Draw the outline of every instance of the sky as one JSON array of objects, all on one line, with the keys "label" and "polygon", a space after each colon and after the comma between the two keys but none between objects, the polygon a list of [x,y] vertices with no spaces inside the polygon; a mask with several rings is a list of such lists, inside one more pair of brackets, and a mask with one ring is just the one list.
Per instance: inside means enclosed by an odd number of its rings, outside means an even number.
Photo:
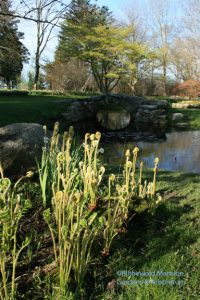
[{"label": "sky", "polygon": [[[125,15],[124,11],[128,8],[130,8],[134,11],[140,10],[142,15],[147,19],[149,17],[146,9],[149,4],[151,0],[98,0],[97,3],[100,7],[104,5],[107,6],[117,19],[124,19]],[[24,32],[24,40],[22,41],[28,49],[30,53],[30,59],[29,64],[24,65],[23,73],[23,77],[27,77],[28,71],[33,70],[34,66],[34,55],[36,47],[36,30],[35,23],[30,21],[21,20],[18,27],[20,32]],[[54,56],[54,52],[58,41],[57,37],[54,37],[48,44],[42,58],[42,62],[52,61]],[[173,0],[174,7],[176,12],[178,13],[178,8],[180,8],[181,2],[187,0]],[[18,0],[13,0],[15,5],[20,2]],[[58,35],[58,32],[55,32],[55,36]],[[95,2],[95,0],[91,0],[91,2]]]}]

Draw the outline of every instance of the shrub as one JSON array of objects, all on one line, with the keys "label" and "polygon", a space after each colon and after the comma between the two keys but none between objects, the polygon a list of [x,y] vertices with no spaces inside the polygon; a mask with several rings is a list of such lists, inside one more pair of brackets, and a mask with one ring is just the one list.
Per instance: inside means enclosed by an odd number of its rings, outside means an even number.
[{"label": "shrub", "polygon": [[193,98],[197,98],[200,94],[200,81],[190,79],[192,80],[188,80],[182,83],[177,84],[174,88],[173,93],[178,96],[185,97],[183,96],[189,97],[189,99]]},{"label": "shrub", "polygon": [[99,92],[89,91],[69,91],[69,93],[76,96],[76,95],[79,96],[96,96],[101,94]]},{"label": "shrub", "polygon": [[25,96],[29,95],[29,91],[25,90],[0,90],[0,96]]},{"label": "shrub", "polygon": [[31,95],[41,95],[42,97],[42,95],[46,96],[44,95],[49,96],[53,95],[55,96],[59,95],[63,95],[65,94],[59,91],[45,90],[32,90],[28,93]]}]

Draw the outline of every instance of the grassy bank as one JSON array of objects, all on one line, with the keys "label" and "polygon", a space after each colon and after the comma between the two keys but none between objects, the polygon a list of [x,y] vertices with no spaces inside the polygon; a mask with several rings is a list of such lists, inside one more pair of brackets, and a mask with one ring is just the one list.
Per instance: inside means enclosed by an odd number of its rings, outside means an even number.
[{"label": "grassy bank", "polygon": [[49,96],[39,95],[17,96],[0,96],[0,126],[2,126],[13,123],[20,122],[30,122],[44,124],[48,125],[48,127],[52,127],[56,120],[58,115],[63,112],[66,107],[66,102],[62,105],[55,105],[56,102],[68,99],[79,98],[84,98],[84,95],[76,95],[72,95],[64,96]]},{"label": "grassy bank", "polygon": [[[182,121],[183,123],[187,123],[188,124],[187,129],[194,130],[200,130],[200,109],[184,109],[172,108],[171,111],[171,113],[181,113],[185,116],[184,117]],[[187,102],[187,100],[170,98],[171,97],[154,96],[156,97],[146,97],[151,100],[153,99],[160,100],[167,100],[171,105],[174,103],[178,103],[183,101]],[[194,103],[198,104],[199,102],[200,101],[194,100]]]},{"label": "grassy bank", "polygon": [[176,113],[182,113],[184,115],[183,122],[186,122],[188,125],[188,129],[195,130],[200,130],[200,109],[173,109],[173,112]]},{"label": "grassy bank", "polygon": [[[200,274],[200,222],[199,218],[200,204],[199,200],[200,190],[199,184],[200,180],[200,175],[166,172],[159,172],[158,181],[158,190],[163,197],[164,203],[159,206],[155,214],[152,218],[147,217],[144,213],[142,218],[133,218],[124,237],[118,241],[113,254],[107,266],[107,275],[110,281],[114,278],[122,284],[121,288],[116,292],[113,291],[113,298],[108,298],[112,291],[105,293],[104,299],[134,299],[143,300],[152,299],[156,300],[181,299],[199,299],[200,295],[200,286],[199,282]],[[130,276],[116,276],[120,270],[126,270],[138,272],[155,272],[156,275]],[[171,272],[175,271],[182,272],[182,276],[164,276],[156,271]],[[142,281],[151,279],[161,281],[158,283],[142,283]],[[164,280],[176,280],[176,283],[162,285]],[[124,282],[124,287],[122,283],[127,280],[138,280],[138,283],[129,284]]]}]

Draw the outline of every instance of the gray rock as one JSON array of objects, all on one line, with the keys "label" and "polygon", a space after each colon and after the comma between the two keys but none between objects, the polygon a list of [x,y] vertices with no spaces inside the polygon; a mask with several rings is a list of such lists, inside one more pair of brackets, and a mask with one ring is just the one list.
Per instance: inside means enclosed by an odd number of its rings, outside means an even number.
[{"label": "gray rock", "polygon": [[90,119],[94,118],[93,117],[92,113],[88,110],[83,107],[85,106],[76,106],[74,105],[72,106],[66,110],[67,111],[61,114],[64,119],[65,120],[67,124],[72,125],[70,124],[75,123]]},{"label": "gray rock", "polygon": [[168,104],[167,100],[144,100],[142,105],[144,105],[151,106],[149,105],[156,106],[157,108],[161,108],[166,109],[169,107],[169,102]]},{"label": "gray rock", "polygon": [[147,111],[151,110],[155,110],[159,107],[156,105],[151,105],[143,104],[145,105],[141,105],[140,108],[140,109],[145,110],[149,110]]},{"label": "gray rock", "polygon": [[188,128],[188,123],[180,122],[181,123],[177,123],[176,122],[175,127],[180,128]]},{"label": "gray rock", "polygon": [[27,170],[32,167],[36,166],[36,158],[39,159],[41,158],[42,148],[44,144],[44,139],[45,133],[42,125],[31,123],[15,123],[0,128],[0,161],[5,172],[5,174],[16,174]]},{"label": "gray rock", "polygon": [[130,123],[131,118],[130,117],[130,113],[129,113],[124,110],[120,111],[101,111],[97,112],[97,119],[98,121],[101,125],[103,127],[110,130],[117,130],[126,128]]},{"label": "gray rock", "polygon": [[184,115],[181,113],[173,113],[172,120],[174,122],[178,122],[183,120]]},{"label": "gray rock", "polygon": [[158,127],[166,127],[167,125],[167,111],[168,105],[167,101],[163,100],[159,101],[153,100],[147,100],[142,103],[144,104],[139,107],[139,108],[135,119],[136,123],[152,124]]}]

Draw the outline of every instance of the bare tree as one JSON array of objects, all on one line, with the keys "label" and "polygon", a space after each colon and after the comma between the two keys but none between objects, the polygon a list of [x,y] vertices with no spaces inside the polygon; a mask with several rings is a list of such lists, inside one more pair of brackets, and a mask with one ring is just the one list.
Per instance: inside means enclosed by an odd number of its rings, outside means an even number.
[{"label": "bare tree", "polygon": [[[186,31],[186,34],[191,35],[197,39],[199,39],[200,40],[200,21],[199,23],[200,15],[200,0],[188,0],[184,2],[184,18],[183,18]],[[200,41],[198,42],[200,43]]]},{"label": "bare tree", "polygon": [[49,84],[50,85],[50,89],[54,90],[58,90],[63,92],[72,91],[84,91],[87,89],[97,89],[91,73],[88,67],[85,63],[80,61],[76,59],[70,59],[67,61],[62,61],[56,60],[52,63],[48,63],[45,67],[46,71],[46,80]]},{"label": "bare tree", "polygon": [[46,48],[48,43],[53,37],[53,32],[55,28],[60,26],[59,22],[62,17],[66,12],[69,4],[70,3],[66,4],[66,1],[60,0],[21,0],[12,12],[0,12],[0,15],[11,16],[17,17],[17,18],[35,22],[36,24],[36,49],[34,63],[35,67],[34,84],[34,88],[37,89],[40,74],[40,70],[41,58],[43,53]]},{"label": "bare tree", "polygon": [[36,41],[35,64],[34,87],[37,90],[40,73],[40,65],[41,57],[48,43],[53,37],[53,31],[55,27],[59,24],[60,19],[66,11],[67,7],[64,3],[60,1],[50,0],[31,0],[29,1],[22,1],[24,4],[24,11],[28,10],[25,15],[26,17],[33,16],[36,21]]},{"label": "bare tree", "polygon": [[135,86],[138,81],[143,79],[147,75],[150,65],[150,48],[148,44],[148,26],[146,20],[146,16],[144,12],[144,8],[141,8],[138,0],[133,0],[123,5],[123,9],[124,15],[120,25],[130,28],[130,33],[128,39],[130,43],[134,43],[138,44],[143,45],[143,51],[140,57],[135,61],[133,56],[129,58],[135,65],[132,75],[127,78],[126,83],[130,89],[133,94],[135,93]]},{"label": "bare tree", "polygon": [[188,0],[184,1],[184,5],[183,10],[184,14],[182,20],[182,33],[178,39],[176,39],[174,47],[172,49],[173,62],[176,67],[176,69],[183,80],[192,79],[196,80],[200,80],[200,21],[199,23],[200,17],[200,0]]},{"label": "bare tree", "polygon": [[[0,16],[8,16],[20,19],[25,19],[23,20],[31,21],[37,23],[38,21],[37,17],[35,14],[35,13],[37,10],[37,8],[35,4],[36,2],[33,0],[16,0],[13,4],[13,10],[8,12],[2,11],[0,9]],[[69,4],[68,2],[66,5],[65,1],[66,2],[65,0],[47,0],[49,1],[45,1],[44,5],[42,5],[42,9],[46,9],[44,8],[47,7],[52,4],[56,4],[61,6],[64,10],[68,8]],[[52,20],[47,18],[48,19],[40,20],[41,23],[47,23],[52,24]],[[55,25],[58,26],[59,28],[59,25]],[[14,6],[15,3],[15,8]]]},{"label": "bare tree", "polygon": [[171,63],[172,67],[171,70],[175,76],[177,80],[184,80],[184,81],[189,79],[200,80],[200,53],[198,45],[199,41],[197,40],[192,36],[193,37],[180,37],[176,38],[172,46],[171,47],[171,54],[170,52],[171,59]]},{"label": "bare tree", "polygon": [[153,29],[152,40],[159,59],[158,60],[157,68],[161,68],[162,72],[163,90],[164,95],[166,95],[167,91],[167,74],[168,68],[170,61],[170,44],[172,43],[173,39],[173,33],[174,25],[172,21],[172,16],[170,10],[170,6],[172,2],[169,0],[152,0],[150,1],[151,5],[151,11],[153,19]]}]

